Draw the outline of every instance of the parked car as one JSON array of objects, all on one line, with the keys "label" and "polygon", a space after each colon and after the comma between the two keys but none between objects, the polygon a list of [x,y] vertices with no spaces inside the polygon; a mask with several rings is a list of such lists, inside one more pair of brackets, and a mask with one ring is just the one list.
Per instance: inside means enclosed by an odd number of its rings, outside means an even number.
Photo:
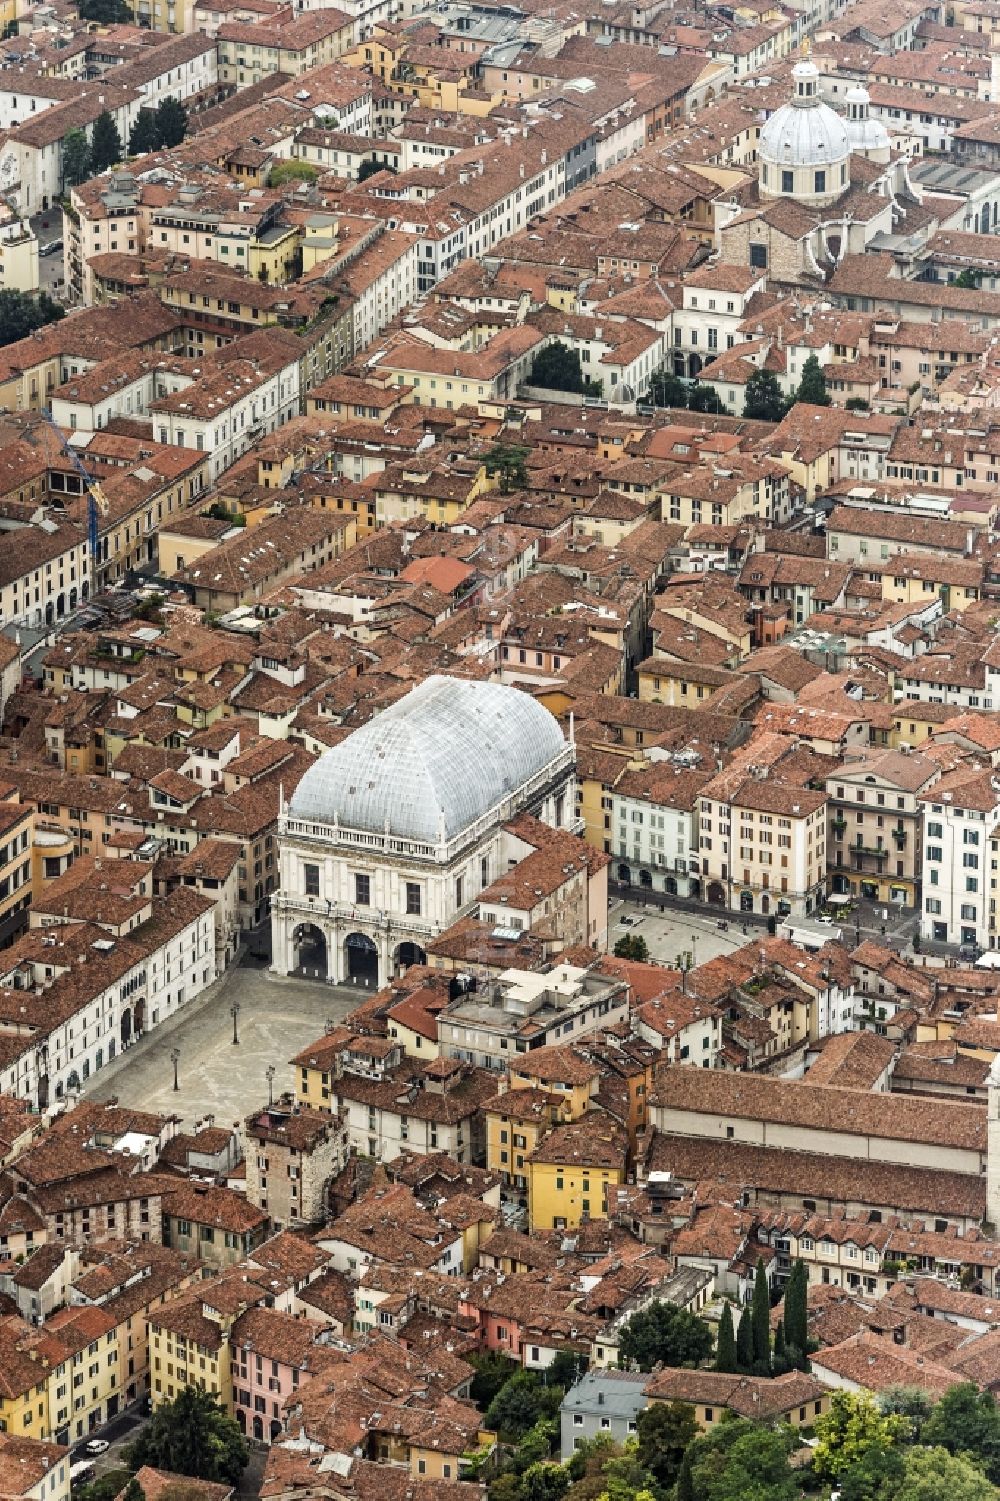
[{"label": "parked car", "polygon": [[86,1453],[91,1456],[96,1456],[105,1454],[110,1449],[110,1442],[104,1439],[97,1438],[89,1441],[85,1446]]},{"label": "parked car", "polygon": [[40,248],[40,254],[45,257],[63,249],[63,238],[57,238],[44,244]]}]

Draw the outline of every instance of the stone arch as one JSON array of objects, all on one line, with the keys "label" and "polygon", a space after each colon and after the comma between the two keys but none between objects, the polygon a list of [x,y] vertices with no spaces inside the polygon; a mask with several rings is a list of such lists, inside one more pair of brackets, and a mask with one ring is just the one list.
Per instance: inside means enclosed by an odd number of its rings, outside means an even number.
[{"label": "stone arch", "polygon": [[639,874],[639,883],[642,888],[647,889],[652,889],[653,885],[653,876],[648,870],[642,869]]},{"label": "stone arch", "polygon": [[411,941],[405,941],[398,945],[393,956],[394,969],[397,974],[402,974],[411,966],[417,964],[421,965],[426,964],[426,952],[421,946]]},{"label": "stone arch", "polygon": [[750,913],[754,911],[754,900],[753,893],[748,890],[743,890],[740,895],[740,911],[746,913]]},{"label": "stone arch", "polygon": [[373,940],[364,933],[355,932],[347,935],[345,942],[345,977],[348,983],[361,984],[377,988],[379,981],[378,950]]},{"label": "stone arch", "polygon": [[630,867],[625,862],[620,862],[617,868],[617,875],[619,883],[625,885],[631,885],[632,879]]},{"label": "stone arch", "polygon": [[721,883],[714,881],[709,883],[706,894],[706,898],[709,903],[715,905],[725,905],[725,891]]},{"label": "stone arch", "polygon": [[322,929],[312,922],[304,922],[293,929],[292,940],[295,955],[294,968],[299,973],[320,978],[326,978],[328,974],[328,949],[326,936]]}]

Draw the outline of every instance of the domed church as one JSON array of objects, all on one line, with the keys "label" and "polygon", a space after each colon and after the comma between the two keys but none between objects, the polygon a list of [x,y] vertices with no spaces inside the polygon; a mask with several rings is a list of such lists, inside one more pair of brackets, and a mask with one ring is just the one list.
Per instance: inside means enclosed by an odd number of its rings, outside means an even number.
[{"label": "domed church", "polygon": [[886,127],[869,116],[869,96],[862,86],[851,87],[845,98],[846,114],[842,116],[822,99],[819,68],[806,56],[792,68],[792,97],[765,120],[758,141],[758,180],[739,189],[729,204],[719,205],[717,234],[721,261],[764,270],[773,284],[817,286],[834,270],[844,255],[864,253],[878,236],[904,232],[907,210],[919,204],[919,193],[909,181],[905,157],[893,155]]},{"label": "domed church", "polygon": [[502,825],[526,810],[557,829],[575,827],[575,749],[550,713],[525,692],[498,684],[432,675],[318,759],[306,772],[279,818],[279,887],[272,906],[272,969],[278,974],[303,973],[336,982],[351,981],[375,988],[425,956],[425,946],[475,902],[480,892],[506,870]]}]

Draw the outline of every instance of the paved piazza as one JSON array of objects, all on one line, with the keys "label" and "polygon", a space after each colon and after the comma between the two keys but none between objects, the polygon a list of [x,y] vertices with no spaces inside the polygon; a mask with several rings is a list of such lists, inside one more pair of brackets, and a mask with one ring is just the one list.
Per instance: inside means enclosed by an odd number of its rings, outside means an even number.
[{"label": "paved piazza", "polygon": [[[324,1031],[326,1020],[340,1021],[366,994],[297,979],[274,979],[266,968],[234,967],[203,995],[164,1025],[143,1036],[138,1043],[95,1076],[85,1098],[102,1101],[116,1096],[123,1104],[163,1113],[177,1113],[189,1125],[210,1111],[221,1126],[242,1120],[253,1107],[267,1101],[268,1085],[265,1071],[269,1063],[275,1063],[274,1095],[291,1088],[292,1072],[286,1061]],[[233,1025],[230,1006],[239,1000],[239,1047],[232,1044]],[[171,1051],[178,1048],[178,1091],[174,1093]]]}]

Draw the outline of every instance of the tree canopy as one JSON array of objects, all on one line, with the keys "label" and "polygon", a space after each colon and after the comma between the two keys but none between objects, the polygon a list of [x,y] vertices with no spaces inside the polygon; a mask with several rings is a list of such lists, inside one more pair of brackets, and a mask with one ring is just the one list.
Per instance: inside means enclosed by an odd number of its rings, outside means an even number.
[{"label": "tree canopy", "polygon": [[944,1447],[919,1447],[908,1449],[902,1461],[902,1475],[892,1494],[891,1501],[989,1501],[996,1496],[996,1488],[980,1469],[967,1458],[949,1453]]},{"label": "tree canopy", "polygon": [[579,353],[558,340],[543,348],[535,357],[531,369],[530,382],[533,386],[579,394],[599,394],[601,383],[592,381],[583,375]]},{"label": "tree canopy", "polygon": [[803,365],[801,380],[796,395],[796,401],[813,405],[826,406],[830,405],[830,398],[827,390],[825,377],[816,354],[810,354]]},{"label": "tree canopy", "polygon": [[923,1443],[932,1446],[939,1445],[953,1454],[966,1454],[980,1463],[990,1481],[996,1486],[1000,1485],[1000,1411],[991,1392],[982,1392],[972,1383],[960,1383],[948,1390],[936,1405],[922,1428],[921,1437]]},{"label": "tree canopy", "polygon": [[777,422],[781,420],[786,412],[788,404],[772,371],[757,368],[746,382],[743,415],[749,419]]},{"label": "tree canopy", "polygon": [[161,101],[156,110],[156,125],[158,148],[168,149],[179,145],[186,136],[188,124],[188,110],[175,96],[168,96]]},{"label": "tree canopy", "polygon": [[146,1465],[199,1479],[235,1485],[248,1462],[248,1445],[238,1424],[203,1388],[188,1385],[173,1401],[157,1407],[149,1422],[125,1450],[126,1463],[134,1470]]},{"label": "tree canopy", "polygon": [[505,1443],[516,1443],[531,1431],[541,1418],[557,1416],[565,1389],[559,1385],[543,1385],[536,1373],[526,1370],[517,1370],[493,1397],[486,1411],[486,1427],[497,1432]]},{"label": "tree canopy", "polygon": [[629,933],[624,935],[616,941],[614,948],[614,956],[635,962],[643,963],[647,961],[649,957],[648,947],[644,939],[639,935]]},{"label": "tree canopy", "polygon": [[832,1394],[830,1410],[816,1421],[817,1442],[813,1454],[813,1472],[820,1480],[843,1483],[856,1469],[870,1467],[873,1460],[878,1461],[908,1437],[910,1430],[909,1419],[895,1413],[883,1413],[873,1396],[866,1392],[855,1393],[837,1390]]},{"label": "tree canopy", "polygon": [[96,175],[117,164],[122,158],[122,145],[119,133],[111,114],[106,109],[98,117],[94,124],[91,142],[91,173]]},{"label": "tree canopy", "polygon": [[[686,1454],[680,1475],[687,1471],[684,1484],[691,1501],[797,1501],[801,1490],[800,1482],[788,1461],[798,1441],[790,1429],[767,1428],[747,1421],[726,1418],[693,1442]],[[679,1478],[678,1499],[684,1501]]]},{"label": "tree canopy", "polygon": [[131,7],[122,0],[79,0],[78,12],[81,19],[96,22],[103,25],[126,24],[134,24],[134,17]]},{"label": "tree canopy", "polygon": [[74,128],[67,132],[62,141],[63,180],[67,186],[74,186],[86,180],[91,171],[91,150],[85,133],[82,129]]},{"label": "tree canopy", "polygon": [[147,154],[156,150],[159,144],[156,123],[156,112],[150,108],[144,107],[139,110],[129,136],[129,155],[134,157]]},{"label": "tree canopy", "polygon": [[678,1402],[672,1403],[654,1402],[639,1413],[637,1420],[637,1445],[636,1456],[639,1462],[663,1490],[669,1490],[676,1481],[686,1450],[700,1432],[694,1410],[689,1404]]},{"label": "tree canopy", "polygon": [[640,1370],[649,1371],[656,1363],[671,1366],[697,1366],[712,1354],[713,1339],[709,1327],[701,1318],[670,1303],[656,1300],[645,1309],[638,1311],[622,1326],[619,1337],[619,1362],[626,1367],[634,1362]]},{"label": "tree canopy", "polygon": [[496,442],[484,456],[484,464],[488,477],[498,476],[501,494],[508,494],[527,485],[528,479],[526,461],[530,450],[523,446],[505,442]]},{"label": "tree canopy", "polygon": [[26,337],[36,329],[64,317],[64,309],[44,291],[36,296],[11,289],[2,289],[0,293],[0,348]]}]

